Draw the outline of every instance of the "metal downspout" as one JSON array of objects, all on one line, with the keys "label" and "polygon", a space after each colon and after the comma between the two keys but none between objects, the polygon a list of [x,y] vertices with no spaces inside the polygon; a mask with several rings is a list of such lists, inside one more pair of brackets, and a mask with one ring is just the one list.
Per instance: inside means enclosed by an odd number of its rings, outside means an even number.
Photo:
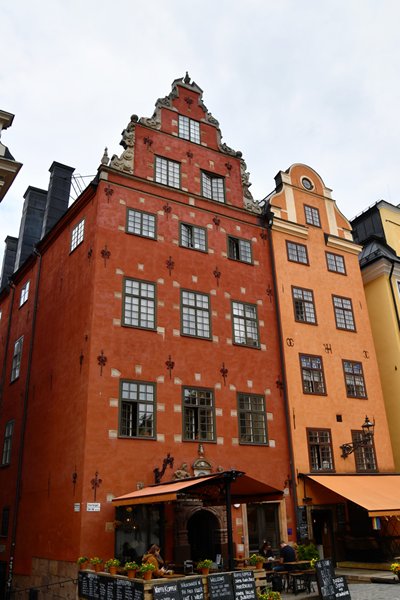
[{"label": "metal downspout", "polygon": [[9,569],[6,587],[6,592],[5,596],[7,600],[11,599],[13,576],[13,568],[15,556],[16,538],[17,533],[18,517],[22,478],[24,450],[24,443],[26,430],[30,381],[32,365],[32,359],[34,342],[38,300],[39,286],[41,270],[41,266],[42,256],[35,248],[34,252],[38,258],[38,266],[33,310],[31,336],[29,348],[27,372],[25,384],[21,427],[17,471],[16,486],[11,535],[10,548]]},{"label": "metal downspout", "polygon": [[294,508],[294,516],[296,531],[296,540],[298,536],[298,507],[296,487],[296,475],[294,459],[292,431],[291,433],[289,403],[287,393],[287,380],[283,346],[283,335],[277,287],[276,268],[271,228],[273,220],[267,226],[270,254],[271,258],[275,308],[279,342],[279,350],[283,382],[283,387],[282,389],[284,401],[286,421],[286,428],[289,452],[291,482],[290,482]]}]

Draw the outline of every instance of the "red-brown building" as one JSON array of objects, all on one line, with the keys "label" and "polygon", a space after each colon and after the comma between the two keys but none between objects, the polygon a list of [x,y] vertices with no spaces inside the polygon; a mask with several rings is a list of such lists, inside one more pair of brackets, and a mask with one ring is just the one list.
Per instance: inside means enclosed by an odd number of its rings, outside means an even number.
[{"label": "red-brown building", "polygon": [[[240,154],[222,143],[219,125],[203,104],[201,89],[187,77],[174,81],[170,95],[158,100],[151,119],[132,116],[122,136],[123,153],[109,160],[106,152],[96,178],[52,227],[45,227],[34,251],[17,270],[0,297],[1,376],[0,421],[3,449],[0,473],[0,508],[2,515],[0,554],[4,577],[8,562],[15,586],[39,584],[45,574],[60,578],[74,575],[77,556],[124,557],[126,542],[140,556],[151,542],[160,542],[168,562],[226,555],[227,524],[224,510],[194,501],[118,507],[117,515],[111,499],[154,483],[154,470],[167,463],[162,481],[236,469],[276,490],[288,490],[290,472],[284,404],[278,383],[282,381],[270,257],[261,211],[250,195],[247,168]],[[268,502],[243,505],[233,509],[233,537],[237,554],[255,550],[266,537],[277,547],[280,537],[295,537],[294,513],[290,493]]]}]

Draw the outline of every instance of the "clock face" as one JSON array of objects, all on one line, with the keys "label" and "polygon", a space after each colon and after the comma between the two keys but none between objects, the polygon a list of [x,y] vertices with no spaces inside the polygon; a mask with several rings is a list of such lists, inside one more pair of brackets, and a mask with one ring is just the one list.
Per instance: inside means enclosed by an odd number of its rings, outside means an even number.
[{"label": "clock face", "polygon": [[304,188],[308,190],[312,190],[314,186],[313,185],[309,178],[303,177],[301,181],[302,184]]}]

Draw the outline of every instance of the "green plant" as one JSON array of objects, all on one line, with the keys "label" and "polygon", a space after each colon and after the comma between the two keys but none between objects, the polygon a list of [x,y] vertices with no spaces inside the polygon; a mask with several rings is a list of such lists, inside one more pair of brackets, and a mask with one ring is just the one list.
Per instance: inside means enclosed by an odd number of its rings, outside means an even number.
[{"label": "green plant", "polygon": [[144,573],[150,571],[154,571],[156,568],[154,564],[150,563],[142,563],[139,568],[139,572],[142,573]]},{"label": "green plant", "polygon": [[84,564],[85,563],[89,562],[89,558],[85,556],[82,556],[77,559],[77,564],[80,565]]},{"label": "green plant", "polygon": [[256,554],[252,554],[249,558],[248,563],[249,561],[249,564],[254,566],[255,565],[259,563],[263,563],[264,561],[264,557],[260,555]]},{"label": "green plant", "polygon": [[200,561],[197,563],[197,568],[202,569],[211,567],[213,563],[213,561],[209,559],[205,559]]},{"label": "green plant", "polygon": [[310,561],[310,566],[313,570],[315,568],[316,562],[320,559],[318,558],[312,558]]},{"label": "green plant", "polygon": [[120,566],[120,562],[119,560],[115,558],[111,558],[105,562],[105,567],[107,568],[112,567],[116,567]]},{"label": "green plant", "polygon": [[130,561],[132,562],[126,562],[124,566],[124,569],[127,570],[137,570],[139,569],[139,565],[136,562],[132,561],[134,562]]},{"label": "green plant", "polygon": [[267,591],[263,593],[259,593],[258,596],[259,600],[281,600],[281,596],[280,592],[276,591],[268,590]]},{"label": "green plant", "polygon": [[317,549],[315,545],[311,543],[305,545],[301,545],[301,544],[297,546],[297,554],[298,560],[310,560],[310,561],[315,558],[319,561],[319,554]]},{"label": "green plant", "polygon": [[396,562],[391,564],[390,569],[393,573],[397,574],[400,573],[400,563],[399,563]]},{"label": "green plant", "polygon": [[101,558],[97,557],[93,557],[91,558],[90,559],[90,563],[94,565],[96,564],[100,564],[104,561]]}]

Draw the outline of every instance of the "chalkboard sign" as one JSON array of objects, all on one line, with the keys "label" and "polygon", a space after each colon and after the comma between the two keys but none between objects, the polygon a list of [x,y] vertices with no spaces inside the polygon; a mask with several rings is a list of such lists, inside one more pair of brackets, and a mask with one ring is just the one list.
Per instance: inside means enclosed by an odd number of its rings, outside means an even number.
[{"label": "chalkboard sign", "polygon": [[78,575],[78,592],[80,597],[89,600],[99,600],[99,576],[95,573],[84,572],[80,571]]},{"label": "chalkboard sign", "polygon": [[255,584],[254,575],[253,571],[238,571],[233,573],[233,578],[234,596],[235,600],[257,600],[256,588]]},{"label": "chalkboard sign", "polygon": [[210,600],[233,600],[233,593],[231,575],[228,573],[221,573],[219,574],[215,574],[209,575],[207,580],[208,584],[208,588]]},{"label": "chalkboard sign", "polygon": [[307,512],[307,508],[304,506],[299,506],[297,509],[297,513],[298,535],[301,541],[302,540],[308,539],[308,531]]},{"label": "chalkboard sign", "polygon": [[160,584],[154,584],[153,589],[153,600],[180,600],[178,586],[177,582],[170,581]]},{"label": "chalkboard sign", "polygon": [[196,578],[184,579],[178,582],[181,600],[204,600],[204,590],[201,576]]},{"label": "chalkboard sign", "polygon": [[99,593],[99,600],[114,600],[114,593],[115,595],[114,586],[115,581],[113,577],[103,576],[99,576],[99,581],[98,585]]},{"label": "chalkboard sign", "polygon": [[316,573],[317,581],[320,597],[324,600],[351,600],[351,596],[345,578],[341,576],[336,577],[331,560],[325,559],[316,562]]}]

